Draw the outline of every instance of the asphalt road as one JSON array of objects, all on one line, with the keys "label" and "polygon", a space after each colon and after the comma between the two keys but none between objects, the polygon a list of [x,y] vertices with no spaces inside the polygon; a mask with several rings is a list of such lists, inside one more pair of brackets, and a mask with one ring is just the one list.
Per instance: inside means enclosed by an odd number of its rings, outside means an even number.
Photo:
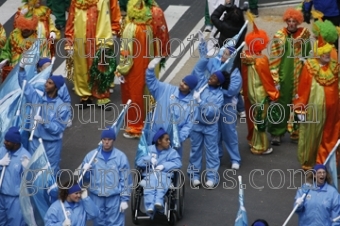
[{"label": "asphalt road", "polygon": [[[274,152],[267,156],[255,156],[251,154],[246,139],[246,124],[238,121],[239,146],[242,161],[240,170],[227,172],[231,167],[228,154],[226,152],[221,161],[219,173],[221,181],[217,188],[213,190],[207,190],[203,188],[194,189],[190,187],[186,170],[188,163],[191,142],[187,140],[184,144],[183,166],[182,170],[186,176],[186,187],[184,217],[177,225],[194,226],[207,226],[216,225],[233,226],[239,206],[238,195],[237,176],[241,175],[245,184],[244,197],[244,204],[247,211],[249,226],[256,218],[262,218],[267,220],[271,226],[278,226],[283,224],[293,207],[293,202],[296,190],[301,184],[299,175],[292,175],[290,171],[300,169],[296,156],[297,144],[290,143],[288,134],[283,139],[282,145],[274,148]],[[67,129],[64,134],[61,164],[62,169],[75,170],[80,164],[87,153],[96,148],[100,138],[101,129],[105,123],[103,119],[114,121],[119,112],[102,112],[98,108],[79,111],[75,105],[80,101],[71,89],[73,85],[67,82],[70,92],[74,109],[73,127]],[[167,1],[157,1],[164,11],[169,5],[186,5],[191,6],[180,19],[171,32],[171,37],[184,38],[192,28],[201,19],[204,14],[205,1],[197,0],[179,0]],[[125,152],[130,162],[131,167],[133,167],[138,139],[129,140],[123,137],[121,131],[115,143],[116,147]],[[117,85],[114,92],[111,96],[112,103],[116,104],[121,109],[120,87]],[[126,214],[126,226],[132,226],[131,212],[129,208]],[[13,23],[13,18],[10,18],[4,25],[9,34]],[[144,225],[167,225],[159,221],[153,223],[146,221]],[[294,216],[288,225],[297,225],[297,216]],[[261,4],[273,2],[268,0],[258,2]],[[0,0],[0,7],[6,1]],[[59,58],[56,63],[61,64]],[[173,69],[169,68],[167,74]],[[91,122],[85,123],[89,118]],[[172,67],[176,67],[177,61]]]}]

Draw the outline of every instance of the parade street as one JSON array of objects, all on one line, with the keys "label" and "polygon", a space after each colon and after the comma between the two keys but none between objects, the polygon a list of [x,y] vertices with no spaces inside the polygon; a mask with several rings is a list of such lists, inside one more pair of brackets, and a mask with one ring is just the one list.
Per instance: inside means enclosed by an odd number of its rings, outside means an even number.
[{"label": "parade street", "polygon": [[[281,146],[274,146],[272,155],[252,155],[246,139],[247,131],[245,120],[238,118],[237,127],[240,151],[242,160],[240,170],[231,170],[231,165],[228,153],[224,152],[219,171],[220,183],[215,189],[208,190],[203,187],[195,188],[191,186],[187,171],[190,149],[190,139],[185,141],[183,151],[183,164],[182,171],[185,177],[184,217],[175,225],[182,226],[233,226],[239,206],[239,186],[237,178],[240,174],[243,180],[244,196],[244,203],[247,213],[249,226],[255,220],[261,218],[266,220],[270,226],[281,226],[294,207],[294,198],[298,188],[304,181],[304,177],[301,173],[293,174],[301,168],[297,158],[297,144],[290,141],[288,133],[282,140]],[[97,147],[102,129],[114,121],[122,108],[120,84],[117,80],[110,99],[117,108],[113,111],[104,111],[94,105],[84,110],[79,110],[76,105],[80,100],[72,90],[72,82],[66,81],[72,100],[72,106],[74,110],[72,126],[66,129],[64,133],[60,168],[75,171],[82,162],[86,154]],[[179,43],[175,43],[171,47],[172,52],[182,53],[177,57],[169,58],[165,69],[161,74],[160,80],[177,86],[183,77],[189,75],[197,60],[189,54],[188,38],[204,28],[204,15],[205,1],[199,0],[158,0],[157,2],[164,11],[170,33],[170,38],[176,38],[183,41],[184,50]],[[267,31],[270,37],[279,29],[285,25],[281,19],[286,6],[276,8],[260,7],[259,16],[256,21],[258,27]],[[0,21],[4,26],[8,35],[13,27],[13,16],[22,0],[0,0]],[[114,144],[119,149],[127,155],[131,168],[134,168],[134,162],[139,139],[127,139],[123,137],[123,130],[121,130]],[[58,57],[54,66],[54,74],[60,74],[65,75],[65,60]],[[129,205],[126,215],[126,226],[133,226],[131,209]],[[151,223],[147,220],[139,225],[167,225],[166,221],[158,220]],[[296,213],[287,225],[297,225],[298,218]],[[258,1],[261,6],[273,1]],[[68,176],[65,172],[61,178],[66,181]],[[205,169],[205,159],[202,167]],[[304,22],[301,26],[308,26]],[[248,31],[253,26],[249,25]]]}]

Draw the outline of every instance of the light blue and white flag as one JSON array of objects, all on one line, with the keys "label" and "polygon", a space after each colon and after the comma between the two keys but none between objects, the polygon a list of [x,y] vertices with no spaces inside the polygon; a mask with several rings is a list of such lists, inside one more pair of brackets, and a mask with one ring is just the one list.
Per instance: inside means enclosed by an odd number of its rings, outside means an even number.
[{"label": "light blue and white flag", "polygon": [[44,225],[43,219],[48,209],[53,202],[57,200],[58,196],[58,187],[55,180],[53,171],[51,167],[43,145],[42,140],[40,140],[40,144],[39,146],[31,158],[26,170],[24,171],[20,187],[20,194],[19,198],[21,207],[25,221],[28,225],[33,226],[37,226]]},{"label": "light blue and white flag", "polygon": [[336,157],[336,151],[340,143],[340,140],[338,140],[335,146],[332,150],[330,154],[328,156],[324,163],[324,164],[326,167],[328,172],[332,177],[333,186],[338,190],[338,183],[337,174]]},{"label": "light blue and white flag", "polygon": [[248,226],[248,222],[246,210],[244,206],[244,200],[243,202],[244,197],[244,194],[242,186],[242,177],[240,176],[238,176],[239,182],[239,202],[240,206],[237,214],[234,226]]}]

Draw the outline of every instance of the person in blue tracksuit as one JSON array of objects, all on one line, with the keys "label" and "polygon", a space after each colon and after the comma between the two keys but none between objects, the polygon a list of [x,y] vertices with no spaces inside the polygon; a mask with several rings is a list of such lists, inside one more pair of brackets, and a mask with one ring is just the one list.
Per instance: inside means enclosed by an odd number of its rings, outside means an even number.
[{"label": "person in blue tracksuit", "polygon": [[[67,87],[65,82],[58,91],[58,96],[62,99],[64,103],[68,103],[71,107],[71,98]],[[40,58],[36,66],[37,72],[38,74],[52,64],[50,63],[52,62],[50,58]],[[72,111],[70,111],[69,119],[67,125],[67,127],[71,127],[72,123]]]},{"label": "person in blue tracksuit", "polygon": [[155,111],[155,116],[153,120],[155,125],[152,128],[152,133],[151,137],[156,133],[159,128],[167,129],[171,121],[169,117],[171,112],[175,115],[174,123],[177,123],[178,128],[179,132],[179,139],[181,143],[181,147],[177,149],[178,153],[182,158],[182,143],[188,138],[193,125],[194,119],[197,112],[194,108],[191,101],[193,100],[193,91],[196,86],[198,81],[196,76],[190,75],[183,78],[183,79],[178,87],[168,84],[159,81],[156,77],[154,71],[155,66],[156,66],[162,58],[155,58],[150,62],[146,71],[146,84],[150,92],[156,101],[157,103]]},{"label": "person in blue tracksuit", "polygon": [[241,161],[241,157],[239,152],[238,139],[238,134],[236,129],[237,119],[237,105],[239,93],[242,87],[242,80],[240,72],[238,68],[234,65],[231,71],[232,71],[230,75],[228,72],[228,76],[230,76],[230,81],[229,85],[225,84],[222,88],[224,99],[223,107],[221,109],[220,126],[221,144],[219,148],[219,157],[222,158],[223,154],[223,143],[224,143],[227,151],[230,156],[231,162],[231,168],[237,170],[239,169]]},{"label": "person in blue tracksuit", "polygon": [[[326,226],[340,226],[340,221],[332,222],[332,220],[340,215],[340,207],[339,194],[336,188],[333,187],[330,183],[331,179],[330,175],[327,171],[326,167],[322,164],[316,164],[313,169],[313,184],[317,186],[310,186],[309,189],[303,189],[304,187],[298,190],[295,197],[295,201],[294,206],[298,205],[296,212],[299,217],[299,226],[317,226],[321,225]],[[302,194],[306,194],[305,198]],[[332,179],[337,180],[337,177]]]},{"label": "person in blue tracksuit", "polygon": [[213,188],[219,181],[218,174],[220,163],[218,148],[218,122],[220,115],[220,109],[223,103],[223,94],[221,86],[226,80],[224,72],[216,71],[208,78],[206,78],[205,73],[209,59],[206,56],[207,51],[206,43],[202,42],[199,45],[201,57],[193,70],[192,74],[196,76],[199,80],[197,87],[193,96],[197,102],[197,106],[199,113],[197,118],[195,119],[197,123],[193,125],[192,131],[190,135],[191,145],[190,159],[187,171],[194,186],[201,184],[200,175],[202,160],[203,149],[205,146],[206,154],[206,168],[208,169],[206,186],[209,188]]},{"label": "person in blue tracksuit", "polygon": [[[45,226],[54,226],[58,225],[67,226],[86,226],[86,221],[92,219],[93,219],[99,215],[99,209],[91,199],[88,195],[87,189],[82,189],[78,184],[67,180],[59,190],[59,200],[55,201],[49,208],[44,217]],[[66,210],[64,214],[63,208]]]},{"label": "person in blue tracksuit", "polygon": [[[30,153],[33,154],[40,144],[39,139],[40,137],[42,139],[45,150],[52,169],[54,170],[54,174],[56,177],[59,170],[59,166],[62,144],[63,133],[66,127],[70,111],[69,105],[63,102],[58,95],[58,91],[64,84],[64,78],[60,75],[53,75],[45,82],[45,90],[43,96],[40,96],[31,84],[27,83],[25,87],[24,93],[27,103],[30,104],[35,105],[33,112],[37,112],[38,108],[40,108],[40,114],[34,116],[34,120],[37,121],[37,126],[33,132],[33,139],[29,146]],[[20,61],[20,69],[18,75],[19,86],[22,88],[23,80],[26,80],[26,73],[24,68],[24,64]]]},{"label": "person in blue tracksuit", "polygon": [[4,175],[2,183],[0,189],[0,226],[22,226],[26,225],[23,216],[19,201],[20,187],[22,177],[21,177],[31,157],[30,153],[22,146],[21,141],[21,136],[18,127],[11,127],[6,133],[4,139],[4,147],[0,147],[0,175],[4,169]]},{"label": "person in blue tracksuit", "polygon": [[[136,163],[138,167],[144,168],[148,167],[151,163],[154,167],[155,171],[150,169],[145,177],[144,192],[144,200],[145,208],[148,214],[153,215],[155,209],[161,212],[164,208],[164,196],[168,190],[171,182],[171,178],[173,175],[172,170],[176,169],[180,169],[182,167],[181,158],[175,149],[170,148],[170,141],[169,136],[163,128],[160,128],[154,136],[153,139],[153,145],[148,146],[149,155],[139,158]],[[159,185],[159,180],[161,180]]]},{"label": "person in blue tracksuit", "polygon": [[[128,208],[128,204],[130,197],[130,191],[132,184],[132,180],[130,174],[130,169],[129,162],[126,155],[121,151],[113,146],[116,139],[116,134],[113,128],[103,130],[101,137],[102,145],[97,149],[93,150],[86,155],[83,161],[83,170],[87,171],[84,177],[84,181],[90,181],[90,185],[89,189],[91,198],[100,210],[99,216],[93,220],[95,226],[107,226],[111,225],[120,226],[125,226],[125,216],[124,211]],[[95,154],[96,156],[91,164],[90,161]]]}]

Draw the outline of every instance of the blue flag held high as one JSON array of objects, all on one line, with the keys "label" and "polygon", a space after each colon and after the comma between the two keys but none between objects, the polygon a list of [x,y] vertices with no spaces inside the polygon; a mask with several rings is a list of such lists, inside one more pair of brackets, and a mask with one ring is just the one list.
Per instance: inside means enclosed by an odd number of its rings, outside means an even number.
[{"label": "blue flag held high", "polygon": [[53,202],[57,200],[58,196],[58,187],[55,180],[53,171],[48,160],[44,147],[41,139],[39,146],[31,158],[26,170],[24,171],[20,187],[20,197],[19,195],[20,204],[23,214],[26,223],[31,226],[37,226],[44,225],[44,217],[48,209]]}]

